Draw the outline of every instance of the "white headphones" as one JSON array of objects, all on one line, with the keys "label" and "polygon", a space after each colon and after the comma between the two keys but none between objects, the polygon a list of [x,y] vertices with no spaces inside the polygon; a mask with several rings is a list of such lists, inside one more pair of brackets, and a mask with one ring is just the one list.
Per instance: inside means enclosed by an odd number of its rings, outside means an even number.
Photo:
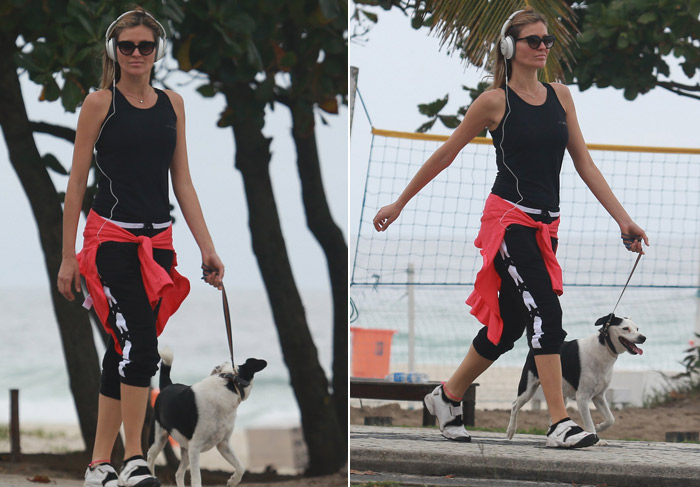
[{"label": "white headphones", "polygon": [[141,10],[132,10],[124,13],[118,17],[115,21],[111,23],[106,32],[105,37],[105,49],[108,57],[116,63],[117,61],[117,47],[115,38],[109,38],[116,25],[122,18],[131,13],[138,13],[149,16],[158,26],[161,32],[156,41],[155,54],[155,61],[158,61],[164,57],[165,51],[165,44],[167,37],[165,30],[160,22],[148,12]]},{"label": "white headphones", "polygon": [[518,10],[512,14],[505,22],[502,27],[500,34],[500,50],[506,60],[510,59],[514,56],[515,52],[515,42],[512,36],[505,36],[505,34],[508,29],[513,18],[518,14],[526,10]]}]

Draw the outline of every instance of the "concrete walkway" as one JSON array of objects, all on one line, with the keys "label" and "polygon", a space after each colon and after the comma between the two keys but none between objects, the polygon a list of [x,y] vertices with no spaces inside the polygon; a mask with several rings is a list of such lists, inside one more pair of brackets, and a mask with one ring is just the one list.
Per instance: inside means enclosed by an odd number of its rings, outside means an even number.
[{"label": "concrete walkway", "polygon": [[549,482],[567,482],[577,484],[606,484],[610,487],[700,487],[700,444],[688,444],[620,441],[608,440],[608,445],[572,450],[544,448],[544,437],[535,435],[516,435],[512,441],[507,440],[504,433],[472,432],[472,443],[458,443],[445,440],[436,428],[411,428],[360,426],[352,425],[350,437],[351,454],[350,465],[351,471],[388,472],[440,477],[448,475],[471,478],[483,478]]}]

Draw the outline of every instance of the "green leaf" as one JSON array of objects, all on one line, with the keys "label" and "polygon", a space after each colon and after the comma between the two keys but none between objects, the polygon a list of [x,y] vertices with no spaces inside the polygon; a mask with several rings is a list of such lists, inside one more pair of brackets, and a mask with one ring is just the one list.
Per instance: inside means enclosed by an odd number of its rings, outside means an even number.
[{"label": "green leaf", "polygon": [[627,35],[624,31],[618,36],[617,43],[617,48],[622,50],[626,49],[629,45],[629,43]]},{"label": "green leaf", "polygon": [[212,84],[206,84],[200,86],[196,89],[202,96],[207,97],[211,97],[215,96],[216,92],[215,86]]},{"label": "green leaf", "polygon": [[41,159],[42,163],[48,168],[62,175],[68,175],[68,171],[64,168],[55,156],[51,154],[45,154]]},{"label": "green leaf", "polygon": [[378,15],[372,12],[370,12],[366,10],[361,10],[362,14],[373,23],[377,23],[378,21]]},{"label": "green leaf", "polygon": [[83,94],[79,86],[73,80],[69,79],[64,83],[63,88],[61,92],[62,103],[64,107],[67,111],[74,112],[76,108],[82,100]]},{"label": "green leaf", "polygon": [[438,116],[441,121],[447,128],[454,129],[458,127],[461,121],[460,120],[457,116],[452,115],[448,116],[442,115]]},{"label": "green leaf", "polygon": [[60,89],[58,85],[53,77],[48,81],[44,84],[43,99],[47,101],[54,101],[58,99],[60,95]]},{"label": "green leaf", "polygon": [[431,120],[427,122],[426,122],[415,130],[419,133],[423,133],[427,132],[430,128],[432,128],[437,118],[435,118]]},{"label": "green leaf", "polygon": [[638,17],[637,22],[644,25],[648,24],[652,22],[656,21],[657,17],[655,13],[653,12],[646,12],[644,13]]},{"label": "green leaf", "polygon": [[431,117],[437,115],[448,102],[449,94],[447,94],[444,98],[436,100],[428,104],[419,104],[418,109],[421,114]]}]

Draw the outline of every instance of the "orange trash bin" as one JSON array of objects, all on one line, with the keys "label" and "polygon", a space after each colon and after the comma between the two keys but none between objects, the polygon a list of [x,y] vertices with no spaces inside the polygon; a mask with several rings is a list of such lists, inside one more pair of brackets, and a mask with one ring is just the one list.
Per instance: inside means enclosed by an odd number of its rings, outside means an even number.
[{"label": "orange trash bin", "polygon": [[389,372],[392,336],[396,333],[396,330],[363,328],[357,327],[351,327],[352,337],[352,346],[351,351],[352,355],[351,374],[354,377],[369,378],[379,378],[383,379]]}]

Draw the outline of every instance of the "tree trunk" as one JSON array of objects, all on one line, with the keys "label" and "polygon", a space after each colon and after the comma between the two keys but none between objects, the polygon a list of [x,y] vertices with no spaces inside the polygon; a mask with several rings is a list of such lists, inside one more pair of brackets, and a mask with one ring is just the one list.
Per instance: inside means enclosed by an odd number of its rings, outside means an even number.
[{"label": "tree trunk", "polygon": [[[326,258],[332,293],[333,305],[333,398],[339,423],[344,425],[347,421],[348,395],[347,391],[348,369],[347,341],[348,291],[348,249],[341,230],[335,223],[329,208],[324,189],[315,135],[315,126],[313,106],[299,101],[292,109],[293,128],[292,132],[297,152],[297,163],[302,189],[302,195],[308,227],[322,248]],[[348,154],[344,151],[339,151],[339,162],[345,162]],[[343,433],[347,441],[347,427]]]},{"label": "tree trunk", "polygon": [[[299,406],[303,431],[309,454],[308,475],[320,475],[338,471],[346,462],[346,443],[333,406],[326,376],[318,360],[318,353],[307,325],[304,308],[292,274],[273,193],[269,172],[270,152],[269,148],[270,140],[262,135],[265,103],[252,104],[256,93],[245,84],[225,92],[228,106],[233,108],[232,123],[236,148],[235,166],[242,173],[249,212],[249,223],[253,248],[266,289],[276,325],[285,362],[290,374],[291,383]],[[344,420],[342,427],[347,427]]]},{"label": "tree trunk", "polygon": [[[57,276],[61,261],[62,239],[62,211],[60,199],[38,152],[26,113],[13,56],[16,50],[15,37],[7,33],[0,33],[0,84],[3,88],[0,92],[0,120],[11,163],[29,200],[38,229],[50,286],[54,310],[57,318],[71,389],[78,415],[81,431],[86,447],[90,452],[94,443],[97,419],[97,403],[100,378],[100,369],[89,319],[79,300],[68,302],[56,289]],[[38,334],[46,323],[36,323]]]}]

